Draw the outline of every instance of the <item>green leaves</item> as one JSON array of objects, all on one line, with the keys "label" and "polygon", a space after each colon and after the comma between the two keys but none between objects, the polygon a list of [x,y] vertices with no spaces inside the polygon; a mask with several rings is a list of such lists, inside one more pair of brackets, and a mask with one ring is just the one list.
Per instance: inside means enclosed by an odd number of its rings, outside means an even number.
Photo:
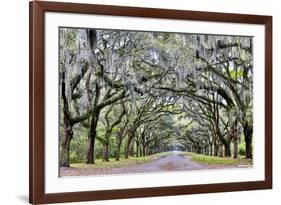
[{"label": "green leaves", "polygon": [[238,78],[242,78],[243,76],[243,70],[241,68],[234,70],[236,69],[230,68],[230,75],[232,79],[237,80]]},{"label": "green leaves", "polygon": [[[87,151],[87,134],[91,133],[97,140],[95,145],[96,149],[95,154],[99,157],[103,152],[102,144],[109,143],[109,151],[113,156],[115,144],[121,138],[126,140],[130,137],[137,143],[143,143],[150,152],[156,152],[181,145],[185,150],[193,146],[200,152],[212,143],[216,142],[227,147],[229,142],[230,125],[237,120],[241,123],[246,119],[252,122],[252,100],[253,96],[252,75],[253,64],[252,59],[252,41],[250,37],[246,37],[215,35],[170,33],[164,32],[146,32],[91,29],[91,35],[86,29],[60,28],[60,71],[64,73],[64,88],[68,106],[67,112],[62,112],[63,106],[61,102],[61,118],[66,113],[70,114],[75,134],[70,150],[72,160],[81,160],[79,152],[84,156]],[[63,139],[64,131],[64,120],[60,118],[60,134]],[[98,118],[96,123],[90,123],[94,116]],[[122,151],[125,145],[121,145]]]}]

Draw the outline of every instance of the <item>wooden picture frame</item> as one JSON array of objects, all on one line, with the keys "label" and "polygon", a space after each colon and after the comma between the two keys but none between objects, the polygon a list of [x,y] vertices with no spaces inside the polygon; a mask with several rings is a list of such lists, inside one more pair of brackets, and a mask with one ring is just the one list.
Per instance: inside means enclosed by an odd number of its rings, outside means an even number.
[{"label": "wooden picture frame", "polygon": [[[34,1],[29,4],[30,35],[29,33],[30,50],[29,93],[30,91],[29,106],[29,130],[30,134],[29,149],[29,201],[33,204],[82,201],[145,197],[204,193],[237,191],[263,189],[272,189],[272,17],[268,16],[237,14],[191,11],[145,8],[110,6],[86,4]],[[45,170],[44,158],[45,154],[44,136],[45,126],[45,114],[44,109],[45,103],[45,72],[44,65],[45,61],[44,56],[45,50],[44,40],[45,36],[44,23],[45,12],[60,12],[80,14],[91,14],[132,17],[183,20],[189,20],[211,22],[240,23],[247,24],[263,25],[265,28],[265,48],[264,52],[265,58],[265,69],[264,73],[265,79],[265,142],[264,146],[265,152],[265,180],[259,181],[239,182],[191,185],[168,186],[143,188],[123,189],[58,193],[45,193]]]}]

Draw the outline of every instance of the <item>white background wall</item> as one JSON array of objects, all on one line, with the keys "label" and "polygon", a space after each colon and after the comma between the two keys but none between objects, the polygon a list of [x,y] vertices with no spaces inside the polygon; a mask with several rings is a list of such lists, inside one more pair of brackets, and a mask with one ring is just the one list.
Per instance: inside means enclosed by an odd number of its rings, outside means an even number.
[{"label": "white background wall", "polygon": [[[0,121],[0,204],[10,204],[14,205],[27,203],[28,189],[28,82],[28,0],[16,0],[10,1],[1,1],[0,20],[1,25],[0,40]],[[214,204],[218,205],[223,204],[231,205],[244,204],[279,204],[281,191],[281,164],[280,162],[281,152],[279,148],[281,141],[279,123],[281,112],[281,100],[280,96],[281,80],[281,65],[280,61],[281,55],[281,7],[278,0],[235,0],[233,1],[225,0],[117,0],[83,0],[78,2],[120,5],[164,8],[194,10],[226,12],[273,15],[273,80],[274,99],[273,124],[273,131],[274,177],[274,189],[270,190],[243,192],[204,194],[181,196],[134,199],[82,203],[80,204],[113,205],[123,205],[132,204],[136,205],[145,204],[206,204],[210,205]]]}]

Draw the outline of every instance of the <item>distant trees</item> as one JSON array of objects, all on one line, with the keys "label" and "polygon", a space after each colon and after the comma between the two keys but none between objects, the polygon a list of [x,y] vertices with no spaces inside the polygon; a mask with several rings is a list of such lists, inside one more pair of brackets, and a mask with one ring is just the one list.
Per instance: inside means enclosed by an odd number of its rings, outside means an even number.
[{"label": "distant trees", "polygon": [[[97,136],[97,138],[103,145],[104,152],[103,155],[103,161],[109,161],[109,141],[114,128],[121,123],[123,117],[126,113],[126,109],[124,103],[125,102],[122,102],[120,107],[115,108],[115,110],[113,110],[114,106],[114,104],[112,104],[105,114],[105,129],[104,138]],[[117,150],[119,153],[119,146],[118,144]],[[110,114],[116,116],[109,116]]]},{"label": "distant trees", "polygon": [[188,34],[118,31],[86,29],[60,28],[60,106],[61,110],[60,121],[61,130],[60,135],[60,166],[70,166],[70,146],[74,133],[87,133],[87,146],[83,155],[86,163],[95,163],[96,152],[94,147],[100,147],[103,151],[102,157],[104,161],[109,161],[109,157],[115,157],[118,161],[121,156],[127,158],[131,155],[139,157],[154,153],[176,149],[191,151],[212,155],[219,155],[224,149],[222,156],[238,157],[238,144],[244,134],[245,148],[245,157],[252,158],[252,77],[253,73],[252,56],[252,42],[250,37],[219,36]]}]

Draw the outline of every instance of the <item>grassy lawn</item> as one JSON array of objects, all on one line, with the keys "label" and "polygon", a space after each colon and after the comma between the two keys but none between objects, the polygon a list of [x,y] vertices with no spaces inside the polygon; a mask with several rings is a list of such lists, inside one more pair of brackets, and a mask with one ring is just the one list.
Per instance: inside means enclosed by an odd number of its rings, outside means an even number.
[{"label": "grassy lawn", "polygon": [[242,156],[237,159],[235,159],[231,157],[223,157],[211,156],[199,154],[187,152],[185,155],[190,156],[193,161],[201,163],[209,164],[213,164],[230,165],[252,165],[252,159],[246,159]]},{"label": "grassy lawn", "polygon": [[101,160],[103,159],[97,159],[95,160],[95,164],[75,163],[71,164],[70,166],[74,168],[82,169],[101,168],[113,168],[126,167],[141,164],[145,163],[150,162],[155,158],[159,157],[166,156],[173,154],[172,152],[165,152],[161,153],[158,153],[153,155],[141,157],[129,157],[129,159],[120,158],[119,162],[114,159],[116,158],[111,158],[110,157],[109,162],[105,162]]}]

